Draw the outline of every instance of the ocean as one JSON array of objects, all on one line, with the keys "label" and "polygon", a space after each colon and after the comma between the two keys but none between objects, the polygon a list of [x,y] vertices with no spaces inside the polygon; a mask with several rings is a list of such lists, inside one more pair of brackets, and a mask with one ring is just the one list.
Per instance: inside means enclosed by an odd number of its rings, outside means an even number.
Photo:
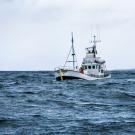
[{"label": "ocean", "polygon": [[110,71],[112,75],[112,78],[103,80],[90,81],[82,80],[74,80],[56,81],[54,77],[54,73],[52,71],[32,72],[0,72],[0,135],[135,135],[135,70],[123,70],[121,71]]}]

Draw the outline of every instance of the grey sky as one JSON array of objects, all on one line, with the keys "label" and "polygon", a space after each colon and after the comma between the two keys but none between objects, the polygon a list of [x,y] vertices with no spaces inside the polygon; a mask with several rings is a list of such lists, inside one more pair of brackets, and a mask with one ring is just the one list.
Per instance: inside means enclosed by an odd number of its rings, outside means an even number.
[{"label": "grey sky", "polygon": [[71,44],[70,41],[71,41],[70,32],[74,32],[76,52],[78,57],[78,60],[80,64],[85,54],[85,48],[89,46],[89,41],[91,37],[91,33],[97,33],[102,41],[98,46],[99,55],[106,60],[108,69],[118,69],[135,68],[135,64],[134,60],[135,54],[134,52],[135,48],[135,37],[134,39],[135,31],[135,1],[133,0],[77,0],[0,0],[0,70],[52,70],[56,67],[64,64],[67,55]]}]

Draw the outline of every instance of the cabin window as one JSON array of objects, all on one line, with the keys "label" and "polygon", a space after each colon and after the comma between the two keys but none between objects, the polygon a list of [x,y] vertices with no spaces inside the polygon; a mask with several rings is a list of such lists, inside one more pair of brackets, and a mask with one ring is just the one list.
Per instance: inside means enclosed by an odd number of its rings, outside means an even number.
[{"label": "cabin window", "polygon": [[95,69],[95,65],[93,65],[92,68]]},{"label": "cabin window", "polygon": [[85,69],[87,69],[87,66],[85,66]]},{"label": "cabin window", "polygon": [[91,66],[88,66],[89,69],[91,69]]}]

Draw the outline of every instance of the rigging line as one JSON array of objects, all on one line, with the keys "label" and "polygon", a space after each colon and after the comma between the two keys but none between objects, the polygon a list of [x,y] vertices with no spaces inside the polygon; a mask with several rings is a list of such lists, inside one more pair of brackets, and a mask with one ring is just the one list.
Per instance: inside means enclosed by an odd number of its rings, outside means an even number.
[{"label": "rigging line", "polygon": [[75,55],[75,59],[77,67],[78,67],[78,63],[76,53]]},{"label": "rigging line", "polygon": [[[71,47],[68,55],[65,63],[64,66],[65,68],[67,61],[68,63],[68,59],[70,55],[71,54],[73,58],[73,62],[72,60],[73,64],[73,68],[75,69],[75,62],[77,62],[77,67],[78,65],[77,58],[75,53],[74,44],[73,36],[73,32],[71,33],[72,39],[71,38],[72,46]],[[72,51],[72,52],[71,53],[71,51]]]},{"label": "rigging line", "polygon": [[68,55],[65,62],[64,66],[64,68],[67,62],[72,49],[72,47],[71,47]]}]

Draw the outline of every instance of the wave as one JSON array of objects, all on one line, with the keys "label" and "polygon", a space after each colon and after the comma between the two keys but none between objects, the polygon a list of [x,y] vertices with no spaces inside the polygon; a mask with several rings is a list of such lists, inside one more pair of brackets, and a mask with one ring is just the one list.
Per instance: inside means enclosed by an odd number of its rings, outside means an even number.
[{"label": "wave", "polygon": [[1,116],[0,120],[0,124],[1,126],[6,125],[14,125],[16,120],[12,118],[8,118],[7,116],[7,118],[3,117],[3,119]]},{"label": "wave", "polygon": [[120,101],[122,99],[126,101],[126,100],[129,101],[127,100],[131,101],[132,100],[130,99],[135,100],[135,93],[133,92],[126,91],[118,89],[116,90],[111,90],[110,96],[113,100],[113,98],[118,98]]},{"label": "wave", "polygon": [[3,84],[0,84],[0,90],[3,90],[5,88]]},{"label": "wave", "polygon": [[135,82],[135,79],[127,79],[128,82]]},{"label": "wave", "polygon": [[130,131],[131,134],[135,134],[131,131],[135,130],[135,116],[134,118],[135,107],[134,102],[135,104],[135,71],[117,71],[119,72],[112,71],[112,78],[109,79],[92,81],[80,80],[57,81],[55,80],[53,72],[7,72],[1,73],[0,84],[0,100],[1,104],[0,113],[0,125],[1,129],[0,134],[5,134],[5,131],[11,131],[11,133],[15,133],[16,135],[29,134],[33,131],[35,131],[35,134],[60,134],[94,134],[98,135],[103,134],[116,134],[121,135]]}]

